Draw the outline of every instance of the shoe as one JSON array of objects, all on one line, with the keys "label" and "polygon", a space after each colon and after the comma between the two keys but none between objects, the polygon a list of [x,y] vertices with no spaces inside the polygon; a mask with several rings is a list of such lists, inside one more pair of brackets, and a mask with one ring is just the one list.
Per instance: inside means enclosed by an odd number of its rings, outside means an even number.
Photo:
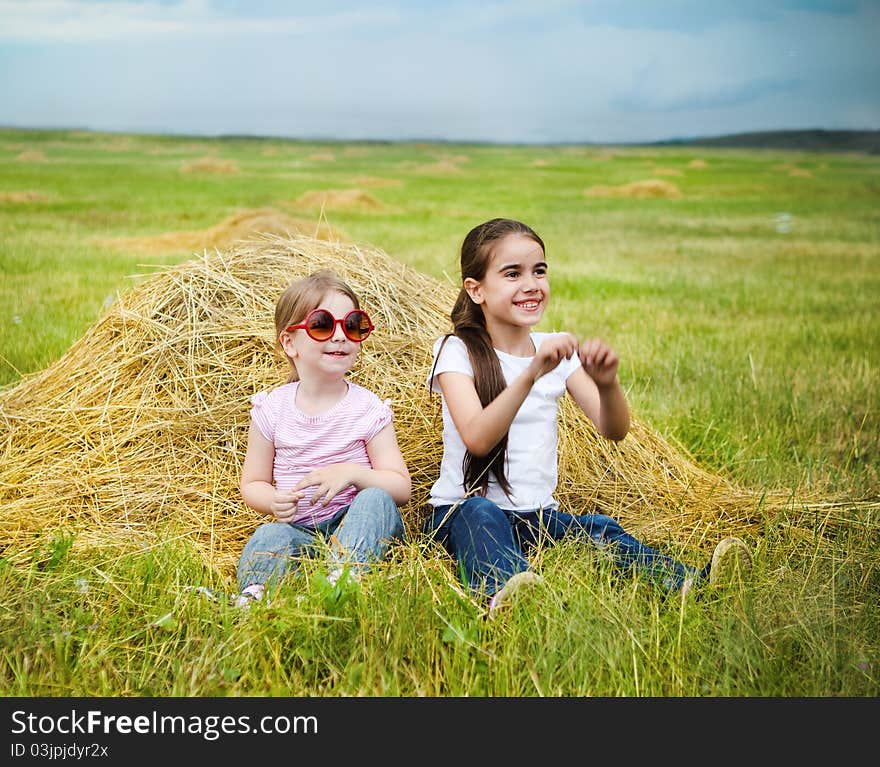
[{"label": "shoe", "polygon": [[226,602],[231,601],[230,595],[204,586],[185,586],[183,591],[190,593],[195,593],[200,595],[211,601],[218,602]]},{"label": "shoe", "polygon": [[356,582],[360,580],[360,575],[358,571],[354,570],[349,570],[340,567],[335,569],[327,575],[327,581],[331,586],[335,586],[338,584],[341,586],[347,582]]},{"label": "shoe", "polygon": [[684,580],[679,593],[682,600],[686,601],[694,591],[695,587],[697,584],[697,577],[692,575]]},{"label": "shoe", "polygon": [[262,600],[264,592],[264,586],[261,584],[251,584],[241,591],[233,603],[233,607],[248,610],[252,603]]},{"label": "shoe", "polygon": [[545,580],[539,575],[530,571],[524,571],[515,574],[509,578],[502,588],[493,595],[489,603],[489,616],[495,615],[498,609],[510,604],[516,594],[532,586],[544,584]]},{"label": "shoe", "polygon": [[730,537],[722,540],[716,546],[709,564],[708,581],[710,585],[715,586],[729,585],[737,580],[742,581],[748,580],[751,574],[752,566],[752,558],[749,548],[740,538]]},{"label": "shoe", "polygon": [[221,603],[230,604],[234,607],[247,609],[251,603],[262,600],[264,590],[264,586],[257,584],[252,584],[237,595],[230,594],[212,589],[202,586],[186,586],[184,590],[190,593],[195,593],[200,595],[211,601]]},{"label": "shoe", "polygon": [[249,609],[251,604],[259,600],[259,598],[249,592],[243,592],[238,595],[233,603],[233,607],[246,610]]}]

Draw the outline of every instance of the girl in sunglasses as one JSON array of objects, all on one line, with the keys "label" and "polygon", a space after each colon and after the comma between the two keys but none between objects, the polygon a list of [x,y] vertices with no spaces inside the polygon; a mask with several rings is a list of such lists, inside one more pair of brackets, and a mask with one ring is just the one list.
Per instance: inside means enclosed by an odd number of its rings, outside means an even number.
[{"label": "girl in sunglasses", "polygon": [[328,551],[331,571],[327,579],[334,584],[344,572],[356,579],[369,563],[383,558],[392,539],[403,538],[404,526],[398,506],[410,500],[411,480],[396,439],[391,409],[376,394],[344,378],[357,360],[359,350],[374,328],[352,289],[330,271],[321,271],[291,283],[278,300],[275,311],[276,342],[291,364],[288,383],[252,397],[251,421],[240,486],[246,505],[274,519],[259,526],[244,548],[238,567],[239,606],[262,598],[266,588],[297,568],[299,558]]},{"label": "girl in sunglasses", "polygon": [[618,355],[599,338],[579,342],[572,334],[534,332],[551,296],[543,241],[528,225],[509,219],[493,219],[470,230],[461,247],[462,288],[451,313],[454,332],[437,340],[428,386],[441,394],[444,450],[439,476],[431,491],[426,528],[456,559],[465,584],[488,599],[489,614],[510,601],[510,597],[525,585],[541,583],[525,556],[540,540],[555,541],[570,536],[609,550],[617,566],[637,568],[668,590],[687,592],[695,584],[725,582],[739,570],[744,576],[752,562],[744,541],[729,537],[717,545],[710,562],[701,571],[681,563],[639,542],[609,516],[592,513],[563,513],[553,496],[557,483],[557,414],[559,398],[568,393],[605,438],[619,442],[628,434],[630,420],[629,409],[617,377]]}]

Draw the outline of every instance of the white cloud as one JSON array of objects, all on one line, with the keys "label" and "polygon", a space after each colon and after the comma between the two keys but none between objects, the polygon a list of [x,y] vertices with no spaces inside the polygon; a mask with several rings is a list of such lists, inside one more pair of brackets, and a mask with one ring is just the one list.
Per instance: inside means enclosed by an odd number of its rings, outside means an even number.
[{"label": "white cloud", "polygon": [[0,40],[27,42],[49,41],[72,43],[179,38],[194,39],[233,37],[238,38],[308,34],[327,34],[336,31],[394,24],[400,19],[396,11],[382,8],[371,11],[355,10],[319,15],[312,13],[286,13],[269,16],[246,16],[220,13],[208,0],[184,0],[174,3],[142,2],[127,0],[116,2],[89,2],[82,0],[0,0]]},{"label": "white cloud", "polygon": [[695,23],[663,24],[663,8],[682,17],[695,6],[687,0],[651,4],[528,0],[489,3],[364,3],[342,0],[321,4],[181,0],[177,2],[87,2],[83,0],[0,1],[0,124],[81,125],[104,129],[218,133],[245,132],[349,138],[415,137],[509,141],[624,141],[779,127],[880,127],[880,64],[874,39],[880,24],[880,8],[860,5],[860,13],[815,13],[790,0],[765,13],[763,1],[709,13],[715,3],[702,3]]}]

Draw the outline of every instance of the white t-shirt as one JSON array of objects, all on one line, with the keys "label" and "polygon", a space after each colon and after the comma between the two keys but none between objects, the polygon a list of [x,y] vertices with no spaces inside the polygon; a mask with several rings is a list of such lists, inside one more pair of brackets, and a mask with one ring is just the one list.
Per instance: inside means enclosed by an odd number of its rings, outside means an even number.
[{"label": "white t-shirt", "polygon": [[[556,368],[538,379],[517,412],[509,430],[505,470],[505,475],[511,487],[511,497],[507,496],[491,473],[486,497],[502,508],[516,510],[557,508],[558,504],[553,495],[558,479],[557,454],[557,422],[558,400],[566,391],[566,379],[582,364],[574,354],[571,359],[563,358]],[[443,337],[434,342],[433,350],[436,366],[426,382],[432,391],[441,393],[443,426],[443,453],[439,477],[432,487],[429,503],[434,506],[451,505],[461,500],[465,494],[462,462],[467,450],[455,426],[436,379],[439,374],[446,372],[461,372],[473,378],[473,371],[464,342],[456,336],[449,336],[437,361],[437,353]],[[517,357],[496,349],[504,378],[508,385],[528,367],[533,357]],[[530,334],[534,347],[538,348],[543,340],[558,334],[534,332]]]}]

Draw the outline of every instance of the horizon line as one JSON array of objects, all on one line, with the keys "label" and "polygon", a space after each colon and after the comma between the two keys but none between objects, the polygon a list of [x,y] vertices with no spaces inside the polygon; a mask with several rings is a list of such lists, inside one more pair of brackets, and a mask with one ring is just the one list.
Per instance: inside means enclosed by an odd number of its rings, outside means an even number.
[{"label": "horizon line", "polygon": [[805,134],[877,134],[880,138],[880,128],[825,128],[816,126],[801,128],[758,129],[718,134],[697,134],[639,141],[551,140],[543,141],[478,139],[433,137],[359,138],[344,138],[315,135],[288,135],[239,132],[210,133],[167,131],[105,129],[74,125],[60,126],[20,125],[0,123],[0,131],[12,130],[54,132],[83,132],[100,134],[129,135],[198,139],[269,141],[276,140],[308,143],[409,144],[448,144],[506,146],[642,146],[680,144],[709,140],[737,138],[760,135]]}]

